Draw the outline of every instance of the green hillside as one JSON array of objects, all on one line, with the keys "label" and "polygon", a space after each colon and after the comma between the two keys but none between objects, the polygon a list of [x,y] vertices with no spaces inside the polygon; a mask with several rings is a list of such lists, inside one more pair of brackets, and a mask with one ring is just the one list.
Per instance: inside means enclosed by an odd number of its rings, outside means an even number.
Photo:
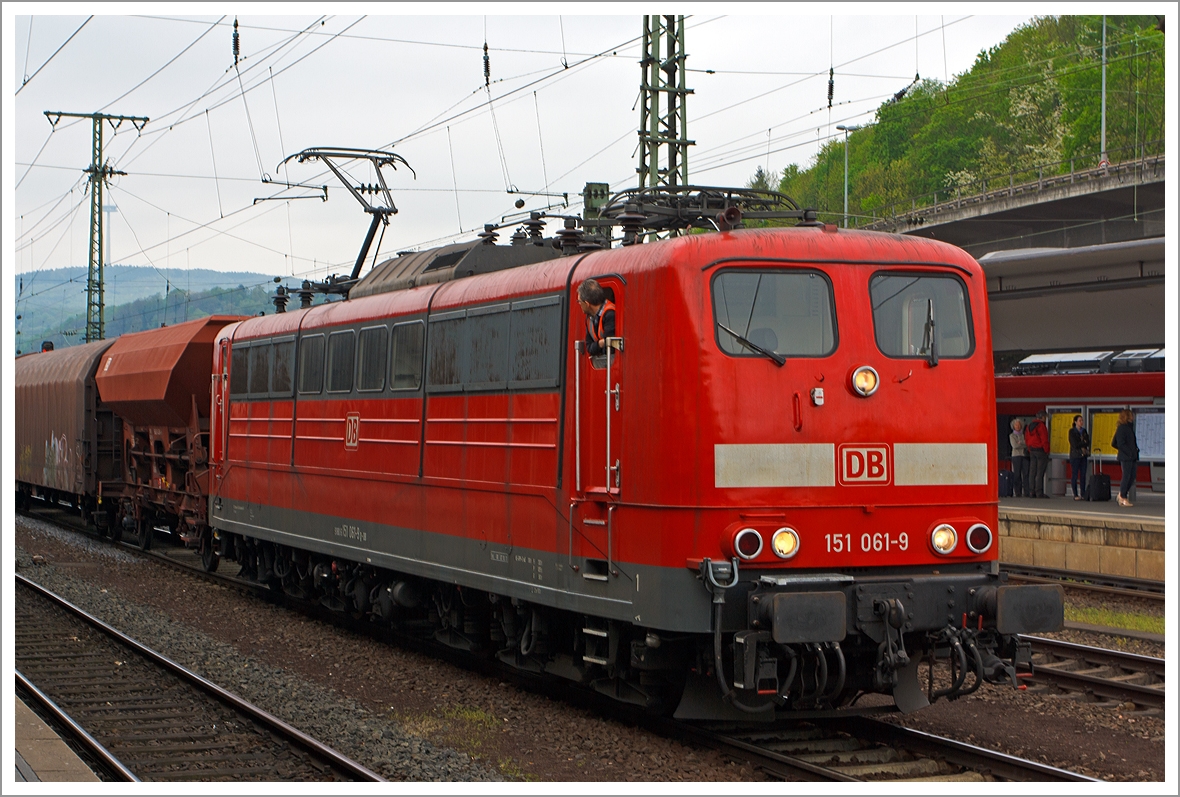
[{"label": "green hillside", "polygon": [[[114,338],[129,332],[136,332],[184,322],[211,315],[228,315],[251,316],[275,311],[272,298],[276,286],[272,278],[261,277],[263,284],[220,287],[191,292],[177,288],[136,299],[123,304],[107,305],[105,315],[105,338]],[[81,311],[67,316],[43,312],[30,318],[25,313],[18,313],[17,328],[17,353],[37,350],[43,341],[52,341],[56,349],[84,342],[85,316],[83,301]],[[298,307],[298,297],[292,297],[289,308]],[[323,295],[315,297],[316,305],[326,300]]]},{"label": "green hillside", "polygon": [[[270,283],[272,278],[260,273],[244,272],[225,272],[202,269],[187,270],[117,265],[108,265],[104,268],[105,298],[107,306],[115,306],[181,289],[190,293],[209,290],[216,287],[253,286]],[[85,313],[87,266],[77,266],[16,274],[12,278],[17,313],[23,315],[25,323],[36,328],[60,326],[68,316]]]},{"label": "green hillside", "polygon": [[[967,194],[1037,179],[1038,173],[1062,174],[1098,166],[1100,150],[1102,16],[1040,17],[1012,32],[1002,44],[979,54],[972,68],[947,84],[927,78],[878,108],[875,121],[848,135],[850,224],[887,214],[895,202],[898,213],[910,210],[912,200],[960,192]],[[1112,163],[1164,152],[1164,35],[1155,16],[1107,16],[1107,152]],[[760,168],[748,184],[752,187],[776,188],[805,206],[820,209],[822,219],[837,221],[843,210],[844,138],[832,138],[805,170],[791,165],[780,174],[765,175]]]}]

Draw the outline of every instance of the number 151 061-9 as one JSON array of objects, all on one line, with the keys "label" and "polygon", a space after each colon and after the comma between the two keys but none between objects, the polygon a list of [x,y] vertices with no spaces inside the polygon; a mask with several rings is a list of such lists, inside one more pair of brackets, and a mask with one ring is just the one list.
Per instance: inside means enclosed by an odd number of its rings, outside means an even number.
[{"label": "number 151 061-9", "polygon": [[[896,537],[884,532],[864,533],[859,536],[859,547],[861,552],[889,552],[893,550],[907,551],[909,546],[909,538],[906,532],[899,533]],[[844,553],[853,551],[854,536],[850,533],[840,534],[825,534],[826,547],[827,553]]]}]

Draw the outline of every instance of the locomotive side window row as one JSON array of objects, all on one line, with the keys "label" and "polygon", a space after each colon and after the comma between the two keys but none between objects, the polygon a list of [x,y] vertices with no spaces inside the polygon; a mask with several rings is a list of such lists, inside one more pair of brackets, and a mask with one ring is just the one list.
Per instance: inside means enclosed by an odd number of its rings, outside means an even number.
[{"label": "locomotive side window row", "polygon": [[901,358],[939,357],[954,358],[970,357],[974,344],[964,284],[957,276],[890,272],[874,274],[870,281],[870,288],[876,341],[881,352],[887,356]]},{"label": "locomotive side window row", "polygon": [[714,278],[712,284],[716,340],[722,351],[735,357],[760,357],[759,349],[790,357],[816,357],[829,355],[836,347],[837,333],[830,282],[821,272],[798,270],[755,271],[743,269],[721,271]]},{"label": "locomotive side window row", "polygon": [[299,372],[299,390],[300,394],[349,393],[355,388],[358,393],[378,393],[390,388],[395,391],[419,390],[422,379],[422,346],[424,327],[422,320],[394,324],[392,328],[384,325],[365,327],[359,330],[345,330],[324,334],[305,335],[300,341]]},{"label": "locomotive side window row", "polygon": [[292,393],[292,377],[294,370],[295,338],[291,336],[270,340],[254,342],[248,345],[237,344],[232,347],[231,364],[230,395],[235,398],[273,398],[290,397]]},{"label": "locomotive side window row", "polygon": [[556,387],[559,383],[562,336],[561,297],[553,296],[434,314],[430,317],[430,340],[427,368],[427,390],[431,393]]},{"label": "locomotive side window row", "polygon": [[[417,320],[388,326],[382,325],[302,335],[298,343],[298,370],[295,369],[295,337],[233,344],[231,358],[231,395],[236,399],[290,398],[295,374],[300,395],[367,393],[419,390],[423,384],[425,324]],[[428,388],[432,393],[556,387],[559,383],[562,336],[561,296],[550,296],[430,315],[430,348],[425,366]]]}]

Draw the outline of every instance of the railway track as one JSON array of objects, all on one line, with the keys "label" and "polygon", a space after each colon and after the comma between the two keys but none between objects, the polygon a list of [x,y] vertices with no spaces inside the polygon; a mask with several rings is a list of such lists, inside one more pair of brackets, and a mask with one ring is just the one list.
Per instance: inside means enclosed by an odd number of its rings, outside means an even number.
[{"label": "railway track", "polygon": [[[727,730],[678,724],[676,728],[652,728],[660,732],[694,740],[752,762],[771,776],[794,780],[865,781],[1089,781],[1093,779],[1083,775],[863,717],[848,717],[830,721],[818,720],[774,730],[763,729]],[[1026,680],[1034,687],[1058,682],[1057,677],[1076,668],[1081,671],[1080,689],[1086,690],[1097,675],[1078,662],[1092,661],[1081,654],[1089,648],[1035,638],[1034,650],[1038,652],[1036,675]],[[159,547],[145,552],[126,542],[120,546],[165,564],[247,592],[269,597],[271,590],[225,573],[206,573],[196,552],[180,548]],[[1162,706],[1162,688],[1130,683],[1130,690],[1140,696],[1137,705],[1158,705],[1145,701],[1158,698]],[[1156,675],[1162,682],[1162,660]],[[1126,675],[1126,668],[1111,675]]]},{"label": "railway track", "polygon": [[1142,579],[1086,573],[1020,564],[1001,563],[1001,570],[1009,574],[1009,582],[1060,584],[1065,588],[1162,602],[1165,598],[1165,582]]},{"label": "railway track", "polygon": [[161,656],[17,574],[15,645],[17,677],[23,691],[73,733],[77,741],[96,757],[115,780],[170,781],[382,781],[381,777],[265,712]]},{"label": "railway track", "polygon": [[1091,777],[865,717],[845,718],[800,722],[774,728],[736,729],[702,727],[688,731],[699,741],[750,761],[769,776],[792,780],[864,782],[1096,782]]},{"label": "railway track", "polygon": [[1027,684],[1047,687],[1051,685],[1068,692],[1084,694],[1121,704],[1132,703],[1139,709],[1162,710],[1165,702],[1165,659],[1158,658],[1037,637],[1025,637],[1032,643],[1034,668],[1032,676],[1020,676]]}]

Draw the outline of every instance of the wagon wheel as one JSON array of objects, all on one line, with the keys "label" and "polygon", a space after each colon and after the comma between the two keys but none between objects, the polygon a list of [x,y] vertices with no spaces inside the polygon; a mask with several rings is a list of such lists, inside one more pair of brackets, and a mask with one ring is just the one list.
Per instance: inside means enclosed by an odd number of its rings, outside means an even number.
[{"label": "wagon wheel", "polygon": [[150,516],[145,515],[138,521],[138,537],[136,543],[140,550],[147,551],[151,548],[154,532],[152,520]]},{"label": "wagon wheel", "polygon": [[204,570],[208,573],[212,573],[217,570],[220,560],[220,554],[217,548],[217,543],[213,537],[211,532],[208,532],[201,537],[201,559]]}]

